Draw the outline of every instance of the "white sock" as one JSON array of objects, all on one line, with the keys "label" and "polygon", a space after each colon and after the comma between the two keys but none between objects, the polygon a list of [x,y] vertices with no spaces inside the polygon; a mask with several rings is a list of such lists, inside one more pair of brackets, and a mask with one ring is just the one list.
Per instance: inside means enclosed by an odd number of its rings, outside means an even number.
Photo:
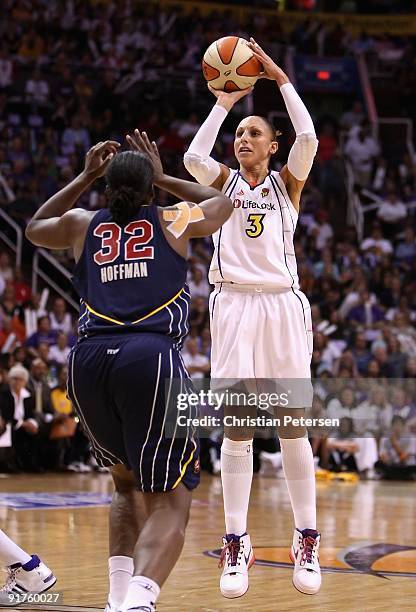
[{"label": "white sock", "polygon": [[9,566],[14,564],[19,563],[23,565],[31,561],[32,557],[11,540],[1,529],[0,531],[0,558],[2,562],[5,566]]},{"label": "white sock", "polygon": [[126,596],[120,609],[123,612],[130,608],[134,608],[138,606],[147,606],[151,607],[155,604],[160,592],[160,588],[157,583],[151,579],[144,576],[133,576],[130,580]]},{"label": "white sock", "polygon": [[226,529],[227,534],[243,535],[247,529],[247,518],[253,471],[253,440],[239,441],[234,441],[224,437],[221,449],[221,471]]},{"label": "white sock", "polygon": [[133,574],[134,568],[133,558],[125,556],[111,556],[108,561],[109,571],[109,577],[110,587],[108,601],[115,607],[119,607],[123,602],[126,596],[130,580]]},{"label": "white sock", "polygon": [[314,462],[312,449],[308,439],[304,437],[295,439],[286,439],[280,438],[280,442],[282,454],[283,467],[292,507],[295,523],[295,527],[301,530],[306,529],[316,529],[316,492]]}]

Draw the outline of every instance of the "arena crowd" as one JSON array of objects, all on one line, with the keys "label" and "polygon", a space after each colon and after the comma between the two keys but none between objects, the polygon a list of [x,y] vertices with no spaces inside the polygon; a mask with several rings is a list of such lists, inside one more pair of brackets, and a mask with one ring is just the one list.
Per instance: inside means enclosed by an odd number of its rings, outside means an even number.
[{"label": "arena crowd", "polygon": [[[307,18],[288,36],[281,30],[277,13],[273,20],[256,11],[254,19],[240,21],[232,11],[215,11],[204,17],[197,9],[187,12],[180,6],[162,10],[154,3],[119,1],[4,0],[0,15],[8,13],[7,30],[0,30],[0,205],[23,229],[36,208],[81,171],[85,153],[94,142],[110,138],[123,142],[127,131],[134,127],[147,131],[158,144],[167,171],[188,179],[181,158],[214,100],[205,89],[199,64],[204,50],[215,38],[232,32],[247,39],[252,34],[274,57],[282,59],[282,49],[289,43],[306,54],[326,56],[362,55],[369,61],[388,61],[404,92],[410,92],[416,80],[415,40],[407,37],[351,35],[339,25],[333,27]],[[296,249],[301,287],[311,301],[314,327],[313,377],[320,380],[314,410],[342,414],[343,428],[336,437],[313,442],[322,464],[372,475],[376,464],[384,476],[398,475],[384,466],[403,467],[406,478],[414,473],[416,450],[409,431],[416,432],[416,255],[415,232],[416,161],[406,149],[393,153],[370,130],[362,100],[350,100],[341,116],[314,116],[320,143],[314,169],[303,194]],[[57,469],[75,471],[98,469],[91,456],[88,442],[66,396],[67,356],[76,339],[76,315],[60,296],[32,294],[30,283],[32,247],[25,242],[21,270],[15,267],[13,254],[4,248],[0,253],[0,469],[8,471]],[[210,376],[210,344],[207,271],[212,253],[211,239],[194,239],[189,256],[189,284],[191,291],[190,334],[182,354],[193,378]],[[357,190],[367,189],[377,196],[378,207],[366,214],[364,236],[359,240],[353,227],[333,223],[345,198],[344,160],[350,160]],[[233,167],[233,131],[239,116],[233,114],[224,127],[214,155]],[[99,185],[78,203],[95,210],[105,205],[104,185]],[[364,432],[355,430],[355,416],[366,401],[373,420]],[[274,164],[277,169],[285,162],[292,135],[284,134]],[[336,378],[349,381],[337,400],[327,389],[325,381]],[[410,117],[414,111],[410,95],[404,97],[403,114]],[[215,460],[209,453],[210,442],[201,463],[210,469]],[[57,252],[57,259],[70,269],[72,263],[65,254]],[[171,203],[166,193],[157,193],[159,204]],[[356,382],[371,379],[365,393]],[[380,380],[387,381],[382,396],[377,395]]]}]

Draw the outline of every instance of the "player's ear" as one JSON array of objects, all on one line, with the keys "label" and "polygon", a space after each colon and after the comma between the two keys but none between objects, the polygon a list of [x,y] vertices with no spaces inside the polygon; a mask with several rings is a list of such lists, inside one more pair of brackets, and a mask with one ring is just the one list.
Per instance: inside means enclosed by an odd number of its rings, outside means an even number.
[{"label": "player's ear", "polygon": [[278,148],[279,146],[277,141],[273,141],[270,146],[270,153],[271,155],[275,155],[278,150]]}]

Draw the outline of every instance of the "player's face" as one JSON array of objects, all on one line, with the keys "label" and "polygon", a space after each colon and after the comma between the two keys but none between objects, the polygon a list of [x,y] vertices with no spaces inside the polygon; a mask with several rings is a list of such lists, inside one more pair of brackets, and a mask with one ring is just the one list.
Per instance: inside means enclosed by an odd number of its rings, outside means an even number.
[{"label": "player's face", "polygon": [[253,167],[265,162],[268,164],[270,158],[277,150],[278,146],[277,142],[273,140],[268,126],[258,117],[248,117],[240,122],[235,134],[234,147],[235,156],[242,167]]}]

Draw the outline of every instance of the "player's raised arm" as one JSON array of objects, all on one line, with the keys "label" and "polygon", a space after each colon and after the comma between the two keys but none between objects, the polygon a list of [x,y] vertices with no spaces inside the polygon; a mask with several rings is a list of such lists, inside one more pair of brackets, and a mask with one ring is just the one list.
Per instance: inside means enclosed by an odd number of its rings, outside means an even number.
[{"label": "player's raised arm", "polygon": [[71,182],[45,202],[37,211],[26,228],[26,236],[33,244],[53,249],[69,248],[73,247],[83,228],[87,226],[86,211],[79,209],[71,210],[74,205],[83,192],[88,189],[97,178],[103,176],[109,163],[120,145],[114,141],[99,142],[89,150],[86,156],[84,170]]},{"label": "player's raised arm", "polygon": [[[165,175],[156,143],[150,142],[146,133],[136,130],[133,134],[126,136],[132,150],[136,150],[146,153],[152,161],[154,172],[154,184],[158,187],[165,190],[173,195],[187,202],[181,202],[190,208],[189,216],[183,205],[181,219],[187,218],[186,230],[181,233],[187,238],[211,235],[219,229],[229,218],[233,210],[233,206],[231,200],[217,189],[167,175]],[[177,206],[166,208],[165,220],[169,220],[169,212],[174,222],[176,210],[178,214],[182,211]],[[196,210],[191,203],[198,205]],[[179,227],[184,228],[180,222]]]},{"label": "player's raised arm", "polygon": [[211,185],[216,188],[221,189],[229,174],[229,170],[227,166],[216,161],[210,156],[222,124],[233,105],[245,96],[253,91],[252,87],[244,90],[228,93],[214,89],[208,84],[209,90],[217,97],[217,101],[207,118],[201,126],[191,143],[187,151],[184,155],[184,166],[193,177],[202,185]]},{"label": "player's raised arm", "polygon": [[291,189],[293,195],[299,195],[302,188],[311,170],[318,146],[314,125],[311,117],[306,107],[287,76],[275,62],[261,48],[252,37],[249,45],[253,53],[262,64],[264,68],[263,78],[267,78],[276,81],[285,102],[286,108],[296,133],[296,139],[290,151],[286,168],[282,169],[281,173],[282,178]]}]

